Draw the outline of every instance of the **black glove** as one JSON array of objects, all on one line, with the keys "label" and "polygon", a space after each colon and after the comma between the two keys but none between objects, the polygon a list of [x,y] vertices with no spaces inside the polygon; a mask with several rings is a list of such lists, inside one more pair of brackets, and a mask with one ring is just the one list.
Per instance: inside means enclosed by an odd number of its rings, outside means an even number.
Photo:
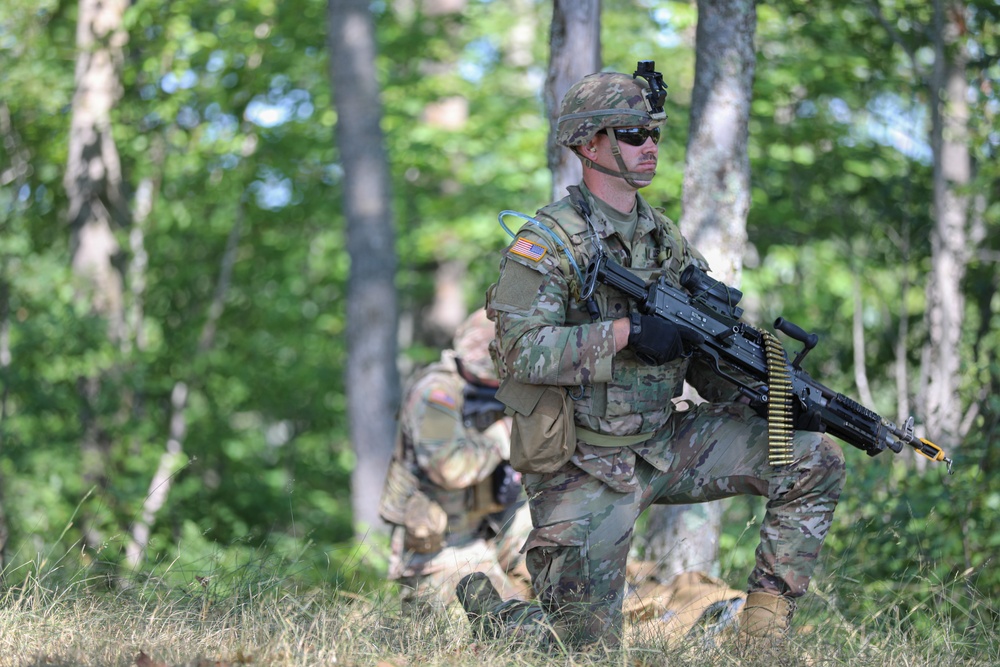
[{"label": "black glove", "polygon": [[515,470],[508,461],[501,461],[494,470],[492,477],[492,482],[494,498],[497,503],[505,507],[512,505],[518,498],[522,486],[520,473]]},{"label": "black glove", "polygon": [[630,317],[630,332],[627,345],[632,348],[638,358],[645,363],[652,365],[660,365],[685,355],[684,341],[695,344],[703,340],[701,336],[692,330],[677,326],[659,317],[632,313]]}]

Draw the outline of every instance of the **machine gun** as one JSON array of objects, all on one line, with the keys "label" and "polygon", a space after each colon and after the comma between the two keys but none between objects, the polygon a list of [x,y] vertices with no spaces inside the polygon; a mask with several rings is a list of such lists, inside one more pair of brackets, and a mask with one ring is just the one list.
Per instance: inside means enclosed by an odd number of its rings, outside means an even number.
[{"label": "machine gun", "polygon": [[768,331],[757,329],[740,320],[744,309],[737,307],[743,293],[715,280],[693,265],[688,266],[679,278],[684,290],[673,287],[662,277],[648,285],[605,255],[600,253],[589,263],[581,300],[589,301],[598,282],[617,289],[635,300],[641,313],[656,316],[694,332],[700,341],[693,345],[692,353],[706,360],[716,374],[734,384],[750,401],[750,405],[766,416],[769,426],[769,461],[773,466],[791,463],[791,443],[796,415],[809,414],[822,432],[827,432],[874,457],[887,448],[898,454],[905,444],[913,447],[917,453],[933,461],[944,461],[952,473],[952,462],[938,445],[914,435],[912,416],[900,427],[853,400],[820,384],[801,368],[801,362],[818,341],[817,336],[782,318],[775,320],[774,327],[804,345],[791,363],[778,338]]},{"label": "machine gun", "polygon": [[[506,406],[495,397],[497,388],[470,382],[468,382],[463,391],[464,400],[462,414],[465,427],[482,432],[504,417]],[[522,485],[520,473],[515,470],[507,460],[503,460],[495,468],[488,483],[494,501],[500,506],[505,509],[513,505],[519,498]]]},{"label": "machine gun", "polygon": [[498,388],[467,382],[463,392],[464,399],[462,413],[464,425],[468,428],[474,428],[478,431],[482,432],[504,416],[505,405],[494,397]]}]

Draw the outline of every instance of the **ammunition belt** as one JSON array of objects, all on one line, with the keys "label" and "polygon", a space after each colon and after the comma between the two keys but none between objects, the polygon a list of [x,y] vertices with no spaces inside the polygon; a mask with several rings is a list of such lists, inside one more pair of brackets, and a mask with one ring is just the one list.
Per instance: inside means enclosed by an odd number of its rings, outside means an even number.
[{"label": "ammunition belt", "polygon": [[768,461],[770,465],[777,466],[786,465],[792,462],[793,456],[792,438],[794,433],[792,406],[791,378],[788,365],[787,357],[779,340],[768,331],[764,331],[763,336],[768,377],[769,393],[767,408],[768,434]]}]

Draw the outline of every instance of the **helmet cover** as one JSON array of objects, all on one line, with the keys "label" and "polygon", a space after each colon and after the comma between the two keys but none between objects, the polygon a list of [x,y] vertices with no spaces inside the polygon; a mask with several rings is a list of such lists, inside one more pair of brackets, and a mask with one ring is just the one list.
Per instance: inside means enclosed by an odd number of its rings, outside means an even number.
[{"label": "helmet cover", "polygon": [[586,144],[601,131],[607,128],[624,127],[655,127],[663,124],[663,118],[656,119],[651,114],[646,101],[649,85],[644,79],[614,72],[601,72],[585,76],[568,90],[563,98],[557,123],[557,143],[568,147],[581,146]]},{"label": "helmet cover", "polygon": [[489,351],[489,345],[495,336],[495,325],[487,317],[485,309],[481,308],[469,315],[466,319],[457,329],[454,335],[454,349],[461,366],[478,380],[495,382],[499,379]]}]

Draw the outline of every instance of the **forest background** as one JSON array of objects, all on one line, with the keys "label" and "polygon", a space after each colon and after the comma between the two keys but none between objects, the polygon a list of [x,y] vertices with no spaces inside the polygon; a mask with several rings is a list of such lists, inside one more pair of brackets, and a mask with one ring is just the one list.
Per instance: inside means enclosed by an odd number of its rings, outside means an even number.
[{"label": "forest background", "polygon": [[[54,0],[7,0],[0,8],[0,530],[5,586],[40,577],[117,585],[151,576],[179,586],[251,567],[293,580],[357,591],[377,588],[384,569],[381,536],[358,525],[350,493],[356,453],[350,436],[346,381],[348,314],[350,256],[346,249],[342,159],[335,141],[337,114],[328,74],[326,4],[317,0],[128,3],[121,29],[108,37],[120,81],[97,141],[81,144],[74,108],[81,58],[101,52],[77,41],[78,5]],[[919,70],[936,64],[922,31],[941,4],[780,1],[757,7],[757,62],[748,139],[752,199],[741,283],[749,321],[766,325],[780,315],[821,336],[805,365],[814,377],[896,421],[915,413],[920,429],[927,376],[927,280],[931,272],[935,178],[930,141],[931,107]],[[544,88],[552,5],[538,0],[434,2],[398,1],[373,4],[384,141],[392,179],[400,377],[434,358],[464,314],[481,303],[508,238],[496,221],[501,209],[530,213],[551,199]],[[1000,582],[995,560],[1000,547],[997,429],[1000,415],[1000,295],[1000,203],[997,1],[947,5],[965,63],[966,145],[974,168],[957,192],[971,201],[961,285],[960,383],[953,396],[959,431],[944,445],[956,463],[953,477],[907,452],[873,458],[847,447],[849,479],[820,568],[858,586],[850,604],[866,609],[866,590],[899,590],[906,615],[948,597],[960,618],[979,605],[996,621]],[[638,59],[654,59],[670,88],[658,179],[643,194],[678,220],[693,76],[696,6],[685,2],[605,0],[602,5],[602,56],[607,68],[630,72]],[[737,588],[752,561],[759,504],[738,501],[725,506],[721,572]],[[111,276],[87,274],[80,223],[83,208],[108,221],[102,247],[114,250]],[[102,191],[81,197],[83,182],[101,182]]]}]

